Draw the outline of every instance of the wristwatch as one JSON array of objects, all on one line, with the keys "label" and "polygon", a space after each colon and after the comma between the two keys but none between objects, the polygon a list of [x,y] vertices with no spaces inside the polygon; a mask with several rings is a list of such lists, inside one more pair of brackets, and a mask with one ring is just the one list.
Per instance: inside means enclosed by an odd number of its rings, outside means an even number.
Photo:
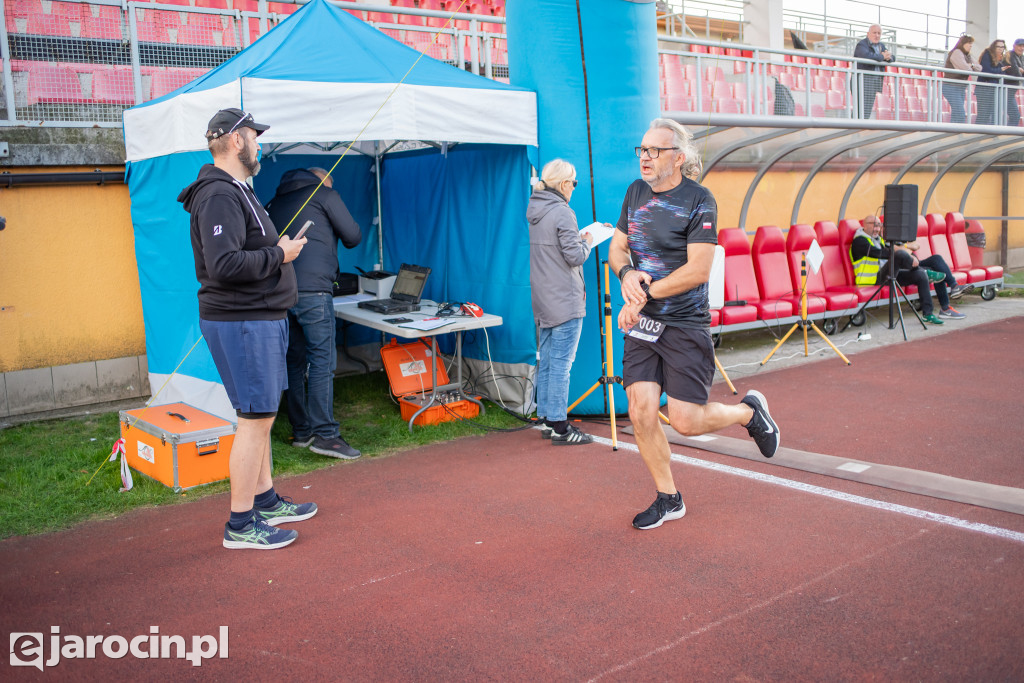
[{"label": "wristwatch", "polygon": [[654,299],[649,290],[651,286],[647,283],[641,280],[640,286],[642,290],[643,290],[647,297],[647,301],[650,301]]}]

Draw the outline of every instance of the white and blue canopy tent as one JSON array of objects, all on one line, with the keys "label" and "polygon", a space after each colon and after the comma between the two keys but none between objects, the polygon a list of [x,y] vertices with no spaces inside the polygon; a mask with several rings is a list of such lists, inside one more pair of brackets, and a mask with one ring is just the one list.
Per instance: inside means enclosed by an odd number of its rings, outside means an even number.
[{"label": "white and blue canopy tent", "polygon": [[[323,0],[311,1],[247,49],[195,81],[163,97],[129,109],[124,114],[127,173],[146,333],[149,380],[158,404],[183,401],[232,420],[234,415],[204,342],[189,352],[200,338],[195,274],[189,236],[189,217],[175,198],[194,179],[201,165],[211,161],[204,134],[208,120],[219,108],[240,107],[271,128],[261,136],[264,169],[254,180],[254,189],[264,202],[271,200],[282,173],[293,168],[315,166],[330,168],[352,140],[359,140],[334,171],[334,185],[365,232],[362,246],[339,254],[342,271],[381,262],[393,270],[403,261],[433,268],[424,296],[436,300],[468,300],[504,317],[504,325],[466,341],[464,352],[475,375],[488,366],[488,346],[497,374],[532,377],[535,347],[529,288],[529,243],[524,216],[530,189],[530,158],[536,158],[537,132],[536,97],[532,91],[488,80],[423,56]],[[518,394],[502,383],[502,396],[510,405],[529,403],[529,386],[521,384]]]}]

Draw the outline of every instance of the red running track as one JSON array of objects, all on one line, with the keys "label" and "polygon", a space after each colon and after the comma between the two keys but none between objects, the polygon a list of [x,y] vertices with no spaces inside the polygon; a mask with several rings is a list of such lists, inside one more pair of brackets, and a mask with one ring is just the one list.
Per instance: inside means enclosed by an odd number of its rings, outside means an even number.
[{"label": "red running track", "polygon": [[[283,494],[319,502],[320,514],[296,526],[301,538],[288,549],[267,552],[223,550],[219,540],[228,505],[226,494],[179,506],[148,509],[54,534],[3,541],[0,565],[0,621],[5,631],[126,636],[145,634],[216,635],[221,624],[229,626],[230,655],[195,668],[184,660],[108,659],[62,661],[45,673],[61,680],[247,679],[428,680],[720,680],[724,679],[865,680],[1020,680],[1024,675],[1024,523],[1016,516],[676,447],[679,454],[994,526],[986,533],[691,465],[673,465],[689,510],[686,518],[643,533],[630,528],[631,517],[654,498],[651,481],[635,452],[602,445],[554,448],[531,431],[467,438],[390,457],[344,464],[277,483]],[[894,381],[920,387],[929,416],[937,420],[950,409],[937,398],[937,389],[959,386],[970,396],[1013,397],[1024,379],[1024,364],[1016,347],[1024,321],[1011,320],[856,355],[851,368],[825,360],[742,380],[766,392],[789,446],[834,454],[844,447],[898,459],[901,464],[1019,485],[1024,476],[1018,442],[1020,403],[962,401],[951,410],[965,433],[921,447],[890,448],[880,429],[837,440],[863,390],[873,391],[872,409],[883,414],[897,407],[884,388]],[[25,678],[35,669],[12,670]]]}]

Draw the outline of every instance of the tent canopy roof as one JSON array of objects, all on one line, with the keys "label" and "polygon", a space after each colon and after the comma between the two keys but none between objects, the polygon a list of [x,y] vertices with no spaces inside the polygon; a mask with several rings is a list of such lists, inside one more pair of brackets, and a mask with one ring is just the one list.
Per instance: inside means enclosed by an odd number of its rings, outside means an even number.
[{"label": "tent canopy roof", "polygon": [[198,79],[165,96],[126,110],[124,117],[127,158],[132,161],[179,152],[206,149],[204,134],[209,118],[222,107],[241,107],[271,127],[260,142],[307,142],[330,143],[342,140],[422,140],[537,145],[536,97],[533,92],[478,76],[422,55],[323,0],[312,0],[244,51]]}]

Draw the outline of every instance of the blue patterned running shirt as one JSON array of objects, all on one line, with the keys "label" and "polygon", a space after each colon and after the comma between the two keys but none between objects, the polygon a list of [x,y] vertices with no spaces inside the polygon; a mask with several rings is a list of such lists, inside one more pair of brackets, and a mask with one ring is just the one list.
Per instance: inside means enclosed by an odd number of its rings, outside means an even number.
[{"label": "blue patterned running shirt", "polygon": [[[717,205],[711,192],[694,181],[684,178],[679,185],[665,192],[654,192],[644,180],[636,180],[628,188],[616,228],[626,234],[635,267],[650,274],[654,280],[662,279],[675,270],[687,263],[687,244],[692,243],[717,244]],[[671,326],[689,328],[707,328],[710,324],[708,285],[704,284],[672,297],[652,300],[645,305],[643,314]]]}]

